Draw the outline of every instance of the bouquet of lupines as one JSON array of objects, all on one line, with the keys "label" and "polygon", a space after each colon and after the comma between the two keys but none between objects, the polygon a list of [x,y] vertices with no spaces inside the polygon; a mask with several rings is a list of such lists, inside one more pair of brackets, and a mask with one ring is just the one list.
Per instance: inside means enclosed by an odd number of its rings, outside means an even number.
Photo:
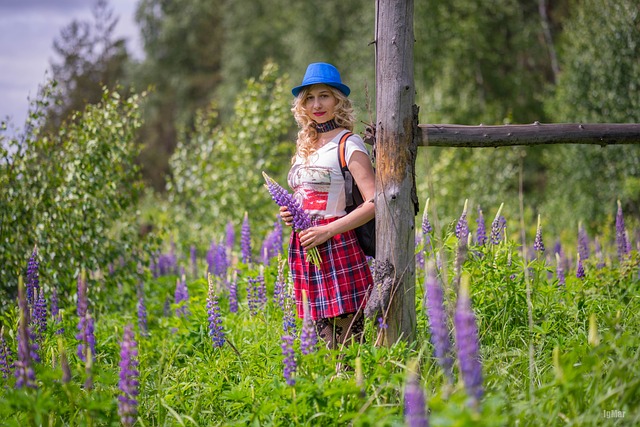
[{"label": "bouquet of lupines", "polygon": [[[287,190],[286,190],[264,172],[263,173],[266,182],[266,186],[275,202],[280,206],[286,206],[293,217],[293,227],[296,232],[309,228],[311,225],[311,221],[308,215],[300,205]],[[314,247],[306,251],[306,260],[318,267],[321,265],[321,259],[317,247]]]}]

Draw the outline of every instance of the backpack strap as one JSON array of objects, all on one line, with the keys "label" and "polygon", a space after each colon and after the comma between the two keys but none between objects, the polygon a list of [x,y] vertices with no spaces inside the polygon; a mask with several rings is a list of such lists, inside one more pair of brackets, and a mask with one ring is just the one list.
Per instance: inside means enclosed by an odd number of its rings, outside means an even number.
[{"label": "backpack strap", "polygon": [[349,171],[346,161],[346,142],[349,137],[353,135],[353,133],[348,131],[342,136],[339,142],[338,153],[339,158],[339,162],[343,176],[344,178],[345,172]]},{"label": "backpack strap", "polygon": [[348,130],[340,139],[338,149],[338,155],[339,163],[343,177],[345,181],[345,199],[347,207],[354,205],[353,188],[354,184],[352,176],[348,168],[346,160],[346,142],[353,133]]}]

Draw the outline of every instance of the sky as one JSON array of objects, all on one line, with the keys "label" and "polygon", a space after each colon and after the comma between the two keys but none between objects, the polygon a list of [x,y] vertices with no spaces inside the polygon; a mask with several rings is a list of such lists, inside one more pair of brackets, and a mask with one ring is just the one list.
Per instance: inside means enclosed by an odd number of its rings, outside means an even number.
[{"label": "sky", "polygon": [[[93,22],[91,11],[95,0],[0,0],[0,121],[4,121],[8,116],[13,127],[22,128],[28,109],[29,99],[35,99],[40,85],[52,76],[49,71],[51,60],[56,59],[53,47],[53,40],[60,35],[61,30],[75,20]],[[135,57],[141,57],[142,49],[134,17],[137,0],[108,0],[108,4],[119,20],[114,32],[114,37],[127,39],[127,50]]]}]

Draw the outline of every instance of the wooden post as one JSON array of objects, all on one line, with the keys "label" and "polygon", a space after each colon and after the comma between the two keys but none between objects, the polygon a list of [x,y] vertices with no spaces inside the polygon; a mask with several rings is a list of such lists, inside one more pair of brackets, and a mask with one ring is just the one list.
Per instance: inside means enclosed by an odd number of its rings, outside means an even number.
[{"label": "wooden post", "polygon": [[385,344],[390,346],[400,339],[411,341],[415,338],[416,315],[415,310],[415,285],[414,234],[417,199],[415,189],[415,163],[417,148],[417,109],[414,105],[415,92],[413,68],[413,0],[377,0],[376,5],[376,120],[376,234],[377,244],[374,274],[376,285],[384,283],[391,287],[390,301],[384,317],[387,324]]}]

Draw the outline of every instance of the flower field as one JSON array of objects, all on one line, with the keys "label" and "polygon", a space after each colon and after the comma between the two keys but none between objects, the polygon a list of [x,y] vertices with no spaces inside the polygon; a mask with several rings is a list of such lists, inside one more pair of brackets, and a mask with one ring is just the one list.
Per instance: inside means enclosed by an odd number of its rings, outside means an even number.
[{"label": "flower field", "polygon": [[426,212],[416,238],[416,340],[387,346],[376,345],[392,318],[366,319],[365,343],[348,346],[340,352],[324,349],[306,319],[295,318],[286,260],[287,235],[278,221],[266,236],[252,236],[249,214],[244,216],[237,240],[232,225],[200,250],[168,245],[166,252],[150,254],[146,265],[136,265],[138,276],[118,275],[126,261],[101,271],[79,272],[75,292],[66,295],[38,275],[38,248],[26,262],[16,306],[2,314],[0,416],[4,425],[85,426],[348,425],[362,426],[567,425],[573,426],[636,425],[640,423],[640,262],[638,232],[626,229],[620,208],[608,239],[596,239],[580,227],[573,247],[545,235],[540,220],[531,248],[510,238],[519,234],[517,220],[503,217],[499,209],[492,222],[486,224],[480,213],[472,219],[465,209],[456,223],[434,228]]}]

